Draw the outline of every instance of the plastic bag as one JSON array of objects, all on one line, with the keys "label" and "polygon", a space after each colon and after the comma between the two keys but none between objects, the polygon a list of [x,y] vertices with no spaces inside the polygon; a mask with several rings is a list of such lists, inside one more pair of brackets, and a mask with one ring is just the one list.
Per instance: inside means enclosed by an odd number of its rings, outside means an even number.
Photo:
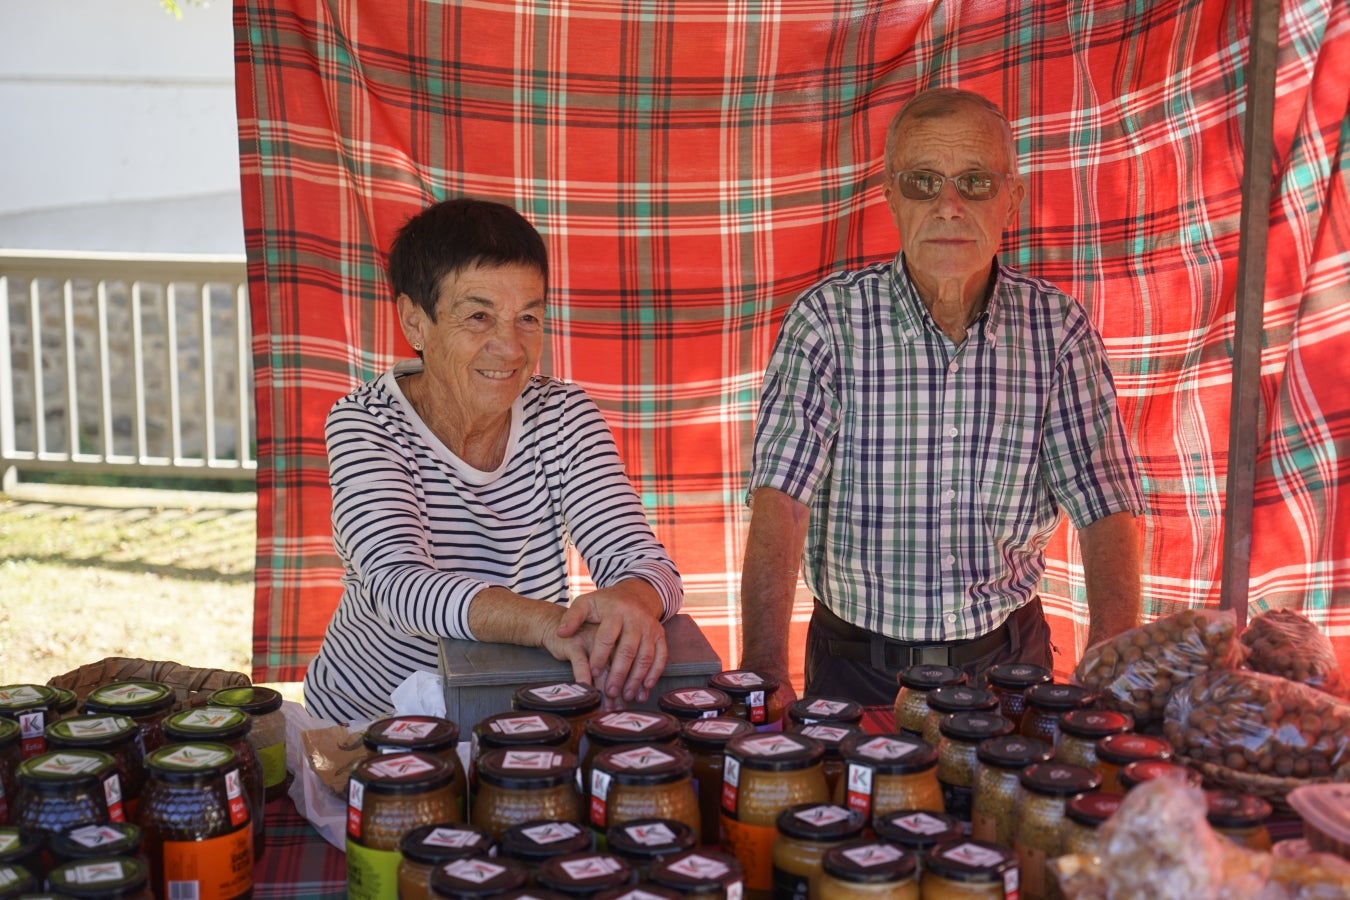
[{"label": "plastic bag", "polygon": [[1247,649],[1246,666],[1251,669],[1306,684],[1345,699],[1350,691],[1330,640],[1305,616],[1291,609],[1271,609],[1252,619],[1239,638]]},{"label": "plastic bag", "polygon": [[1132,714],[1138,727],[1161,719],[1172,689],[1197,675],[1220,669],[1232,669],[1242,664],[1245,648],[1236,638],[1236,617],[1234,612],[1204,609],[1183,611],[1127,631],[1087,648],[1074,673],[1074,681],[1099,692],[1103,706]]}]

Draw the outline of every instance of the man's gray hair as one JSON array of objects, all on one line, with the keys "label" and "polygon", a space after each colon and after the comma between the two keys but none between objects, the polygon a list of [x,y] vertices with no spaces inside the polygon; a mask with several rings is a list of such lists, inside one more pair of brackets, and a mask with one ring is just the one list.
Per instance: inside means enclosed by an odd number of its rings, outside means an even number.
[{"label": "man's gray hair", "polygon": [[1010,123],[1003,111],[994,103],[978,93],[958,88],[941,87],[924,90],[910,98],[893,117],[888,128],[884,150],[884,166],[888,181],[894,177],[893,158],[898,147],[901,128],[908,120],[940,118],[950,115],[964,108],[988,112],[1000,122],[1004,131],[1009,174],[1020,175],[1016,146]]}]

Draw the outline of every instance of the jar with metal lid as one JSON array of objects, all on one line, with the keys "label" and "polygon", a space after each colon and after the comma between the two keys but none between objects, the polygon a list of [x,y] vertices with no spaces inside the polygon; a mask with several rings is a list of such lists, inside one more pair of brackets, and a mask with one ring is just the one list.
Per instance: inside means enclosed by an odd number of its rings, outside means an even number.
[{"label": "jar with metal lid", "polygon": [[680,743],[690,752],[692,759],[691,773],[700,808],[700,841],[706,845],[720,845],[720,810],[725,746],[733,737],[753,732],[753,726],[743,719],[720,716],[711,718],[686,721],[681,727]]},{"label": "jar with metal lid", "polygon": [[580,762],[582,790],[589,802],[590,779],[595,759],[600,752],[613,747],[642,745],[672,746],[678,744],[681,733],[681,720],[666,712],[636,709],[606,711],[596,715],[587,722],[582,744],[583,749]]},{"label": "jar with metal lid", "polygon": [[872,839],[859,839],[831,848],[823,855],[820,885],[820,896],[829,900],[863,900],[880,897],[890,900],[920,900],[920,888],[917,876],[917,864],[913,854],[886,842]]},{"label": "jar with metal lid", "polygon": [[965,828],[962,822],[952,815],[920,810],[902,810],[872,819],[872,828],[876,837],[898,846],[914,855],[921,885],[926,852],[937,844],[965,836]]},{"label": "jar with metal lid", "polygon": [[1102,737],[1096,745],[1097,769],[1102,778],[1102,790],[1111,793],[1124,793],[1124,788],[1119,781],[1119,772],[1122,767],[1138,760],[1151,759],[1171,759],[1173,752],[1170,743],[1163,738],[1129,732]]},{"label": "jar with metal lid", "polygon": [[1097,701],[1098,693],[1080,685],[1051,683],[1034,685],[1025,691],[1026,706],[1019,724],[1019,731],[1022,735],[1044,741],[1052,747],[1056,745],[1059,721],[1063,714],[1074,709],[1088,708]]},{"label": "jar with metal lid", "polygon": [[534,884],[539,864],[552,857],[596,849],[593,832],[582,824],[572,821],[549,819],[538,819],[512,825],[503,831],[498,842],[498,855],[517,859],[525,864],[527,871],[527,884]]},{"label": "jar with metal lid", "polygon": [[612,853],[595,851],[584,851],[550,858],[540,864],[537,875],[538,885],[567,897],[592,897],[599,892],[636,884],[635,870],[625,861]]},{"label": "jar with metal lid", "polygon": [[658,697],[657,705],[660,710],[674,716],[683,722],[691,719],[708,718],[728,715],[732,705],[732,698],[725,692],[716,688],[692,686],[673,688],[664,692]]},{"label": "jar with metal lid", "polygon": [[148,866],[148,859],[144,854],[143,844],[144,832],[139,826],[129,822],[115,823],[114,822],[81,826],[50,838],[47,848],[56,864],[96,858],[121,857],[137,858]]},{"label": "jar with metal lid", "polygon": [[767,897],[772,887],[773,844],[777,836],[776,819],[783,810],[801,803],[821,803],[829,801],[821,764],[823,749],[815,740],[797,733],[749,733],[731,740],[725,752],[721,805],[723,848],[737,858],[743,867],[747,897]]},{"label": "jar with metal lid", "polygon": [[938,762],[937,775],[942,794],[945,811],[964,822],[971,821],[975,773],[978,762],[977,751],[979,744],[988,739],[1012,734],[1015,730],[1014,723],[993,711],[985,712],[963,712],[947,714],[939,723]]},{"label": "jar with metal lid", "polygon": [[1176,778],[1193,786],[1199,786],[1202,780],[1199,772],[1174,759],[1145,759],[1128,763],[1118,771],[1118,782],[1125,793],[1143,782],[1162,777]]},{"label": "jar with metal lid", "polygon": [[526,866],[518,860],[507,857],[491,857],[481,854],[461,858],[437,865],[432,871],[430,886],[432,897],[453,900],[475,900],[500,897],[508,892],[525,887],[527,880]]},{"label": "jar with metal lid", "polygon": [[1263,799],[1247,793],[1227,790],[1206,790],[1207,820],[1213,829],[1238,844],[1254,851],[1269,852],[1272,847],[1272,839],[1266,823],[1273,812],[1272,805]]},{"label": "jar with metal lid", "polygon": [[18,788],[9,823],[45,839],[84,825],[126,821],[121,796],[120,782],[112,756],[98,751],[78,750],[48,751],[23,761],[17,771]]},{"label": "jar with metal lid", "polygon": [[907,667],[896,676],[899,686],[893,710],[895,727],[902,732],[915,737],[921,737],[928,710],[927,694],[938,687],[964,685],[968,683],[967,675],[958,667],[920,664]]},{"label": "jar with metal lid", "polygon": [[353,769],[348,784],[348,805],[346,840],[348,897],[366,900],[393,896],[397,890],[400,842],[407,833],[421,826],[460,821],[458,800],[453,791],[453,774],[449,766],[437,756],[417,751],[404,751],[367,757]]},{"label": "jar with metal lid", "polygon": [[728,713],[732,716],[746,719],[758,730],[780,730],[782,726],[783,706],[781,697],[778,692],[779,682],[777,678],[763,673],[741,669],[724,671],[708,677],[708,686],[724,691],[731,697],[732,705]]},{"label": "jar with metal lid", "polygon": [[248,803],[254,834],[254,852],[255,858],[263,852],[265,845],[265,792],[263,770],[255,749],[248,740],[253,724],[252,718],[245,711],[232,707],[199,706],[168,714],[161,722],[161,730],[166,744],[204,742],[223,743],[235,752],[240,777]]},{"label": "jar with metal lid", "polygon": [[430,879],[432,870],[439,864],[474,855],[489,854],[493,847],[492,839],[482,829],[456,822],[447,822],[420,826],[404,834],[398,845],[400,857],[397,870],[397,895],[400,900],[425,900],[430,897]]},{"label": "jar with metal lid", "polygon": [[288,773],[286,765],[286,719],[282,711],[283,697],[278,690],[259,685],[222,688],[212,693],[208,699],[208,705],[241,709],[251,717],[253,726],[248,735],[248,741],[254,749],[262,767],[265,800],[270,801],[285,794],[288,786]]},{"label": "jar with metal lid", "polygon": [[606,841],[609,851],[624,860],[634,869],[639,882],[645,881],[649,876],[652,865],[668,857],[694,849],[698,843],[698,835],[686,823],[672,819],[656,818],[637,818],[609,828],[606,834]]},{"label": "jar with metal lid", "polygon": [[849,699],[833,697],[800,698],[787,707],[788,727],[792,730],[800,730],[801,726],[819,723],[854,725],[861,727],[863,709],[861,705]]},{"label": "jar with metal lid", "polygon": [[175,707],[176,699],[173,689],[169,685],[154,681],[124,681],[103,685],[90,692],[84,700],[83,708],[85,715],[122,715],[134,719],[141,728],[141,741],[144,752],[148,754],[163,745],[161,722]]},{"label": "jar with metal lid", "polygon": [[0,900],[8,900],[19,897],[38,888],[40,883],[36,876],[26,868],[18,865],[0,864]]},{"label": "jar with metal lid", "polygon": [[54,714],[54,720],[59,721],[72,715],[77,715],[79,702],[76,693],[69,689],[50,684],[46,685],[51,688],[54,695],[50,709]]},{"label": "jar with metal lid", "polygon": [[1133,728],[1134,720],[1130,714],[1118,711],[1097,709],[1074,709],[1064,713],[1059,722],[1055,746],[1056,760],[1096,769],[1097,765],[1096,745],[1101,739],[1110,735],[1129,732]]},{"label": "jar with metal lid", "polygon": [[853,735],[864,733],[860,725],[846,723],[820,722],[793,727],[789,730],[812,738],[820,743],[824,751],[822,766],[829,796],[833,797],[843,776],[845,765],[841,749],[843,741]]},{"label": "jar with metal lid", "polygon": [[33,684],[14,684],[0,687],[0,719],[12,720],[19,728],[20,738],[20,751],[23,759],[27,759],[46,751],[45,729],[54,717],[53,707],[56,697],[55,690],[49,686]]},{"label": "jar with metal lid", "polygon": [[862,837],[865,824],[863,813],[830,803],[796,804],[781,812],[776,821],[778,834],[773,846],[772,893],[775,898],[820,898],[821,860],[826,850],[833,846]]},{"label": "jar with metal lid", "polygon": [[733,854],[708,848],[700,848],[661,859],[652,866],[649,879],[652,886],[671,890],[686,900],[732,900],[745,896],[745,873],[742,864]]},{"label": "jar with metal lid", "polygon": [[150,873],[147,865],[138,859],[127,857],[96,857],[65,863],[53,869],[46,877],[49,889],[62,895],[85,900],[152,900],[155,896],[150,886]]},{"label": "jar with metal lid", "polygon": [[1016,735],[987,739],[977,747],[977,763],[972,802],[971,836],[976,840],[1011,849],[1013,844],[1021,772],[1031,764],[1049,762],[1053,757],[1053,748],[1045,742]]},{"label": "jar with metal lid", "polygon": [[699,837],[701,826],[698,798],[692,783],[692,755],[681,747],[649,744],[612,746],[596,754],[589,787],[589,818],[600,848],[606,850],[605,835],[609,828],[635,819],[658,818],[682,822]]},{"label": "jar with metal lid", "polygon": [[466,775],[458,751],[460,731],[458,724],[449,719],[427,715],[398,715],[377,720],[367,727],[363,735],[363,744],[367,749],[380,754],[408,751],[418,751],[431,754],[446,763],[452,774],[451,790],[455,795],[461,822],[467,817],[468,792]]},{"label": "jar with metal lid", "polygon": [[567,720],[553,713],[528,711],[511,711],[483,717],[473,728],[471,735],[470,760],[468,779],[471,794],[478,786],[476,770],[478,761],[486,752],[496,749],[519,747],[545,747],[566,750],[571,739],[571,726]]},{"label": "jar with metal lid", "polygon": [[572,682],[550,682],[522,686],[515,691],[512,698],[512,710],[524,712],[547,712],[561,717],[569,723],[571,733],[565,748],[575,754],[580,754],[580,743],[584,734],[586,722],[601,709],[602,697],[600,691],[593,686]]},{"label": "jar with metal lid", "polygon": [[995,714],[1000,708],[998,697],[991,691],[966,685],[950,685],[933,689],[926,696],[928,711],[925,716],[921,734],[922,738],[933,747],[937,747],[941,739],[939,724],[945,715],[967,712]]},{"label": "jar with metal lid", "polygon": [[136,722],[128,717],[117,715],[88,715],[64,719],[49,726],[47,730],[47,744],[51,750],[79,749],[100,751],[109,754],[115,763],[128,819],[136,819],[145,780],[144,761],[140,728]]},{"label": "jar with metal lid", "polygon": [[223,743],[203,742],[166,745],[149,753],[146,758],[147,781],[143,793],[140,814],[146,855],[150,863],[152,889],[160,897],[186,896],[227,900],[251,895],[253,866],[252,828],[234,751]]},{"label": "jar with metal lid", "polygon": [[1099,789],[1101,777],[1092,769],[1053,761],[1029,766],[1021,772],[1013,847],[1020,863],[1022,896],[1030,900],[1059,897],[1057,881],[1047,873],[1047,861],[1063,853],[1062,833],[1067,803],[1075,796]]},{"label": "jar with metal lid", "polygon": [[506,829],[519,823],[544,819],[586,823],[576,783],[576,756],[559,748],[495,748],[482,756],[479,767],[479,789],[473,793],[470,817],[471,823],[483,829],[495,840],[500,840]]},{"label": "jar with metal lid", "polygon": [[1025,706],[1025,691],[1034,685],[1051,683],[1054,675],[1050,669],[1032,664],[1016,662],[997,665],[990,668],[985,675],[985,686],[999,697],[1002,716],[1019,725]]},{"label": "jar with metal lid", "polygon": [[850,736],[840,745],[846,771],[834,791],[834,802],[857,809],[870,818],[905,809],[919,809],[944,812],[942,793],[937,777],[938,750],[920,739],[899,733],[873,735],[863,734]]},{"label": "jar with metal lid", "polygon": [[1019,896],[1020,874],[1016,855],[1010,850],[989,843],[971,839],[958,838],[932,846],[925,856],[922,889],[922,900],[1016,900]]},{"label": "jar with metal lid", "polygon": [[23,758],[21,745],[19,724],[8,719],[0,718],[0,825],[8,824],[10,807],[17,788],[16,774],[17,769]]},{"label": "jar with metal lid", "polygon": [[1095,855],[1099,852],[1098,841],[1098,827],[1116,812],[1123,800],[1122,795],[1093,790],[1071,798],[1066,805],[1061,838],[1062,853],[1071,854]]},{"label": "jar with metal lid", "polygon": [[41,836],[11,825],[0,825],[0,865],[20,866],[36,872],[40,864]]}]

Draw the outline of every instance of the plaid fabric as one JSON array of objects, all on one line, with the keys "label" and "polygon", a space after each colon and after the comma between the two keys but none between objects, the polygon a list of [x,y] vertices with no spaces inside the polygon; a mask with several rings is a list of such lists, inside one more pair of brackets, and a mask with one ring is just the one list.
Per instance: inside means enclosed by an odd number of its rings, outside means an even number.
[{"label": "plaid fabric", "polygon": [[294,898],[298,900],[341,900],[346,897],[346,857],[344,852],[330,843],[302,816],[288,795],[269,802],[266,806],[266,847],[258,857],[254,867],[252,896],[258,900]]},{"label": "plaid fabric", "polygon": [[[465,193],[513,203],[547,239],[554,273],[545,372],[581,383],[602,406],[657,532],[684,573],[690,610],[729,663],[738,658],[733,617],[747,514],[742,501],[760,381],[786,304],[826,273],[892,257],[897,241],[881,195],[883,130],[900,103],[921,87],[957,83],[998,101],[1013,120],[1030,197],[1005,241],[1004,261],[1078,296],[1104,337],[1150,505],[1146,534],[1148,614],[1218,603],[1237,261],[1248,6],[1216,1],[1060,5],[807,0],[775,5],[700,2],[459,4],[239,0],[236,10],[240,142],[255,345],[260,472],[255,679],[297,679],[316,648],[339,593],[329,527],[322,422],[332,400],[406,354],[381,272],[382,250],[407,216],[432,200]],[[1334,0],[1286,0],[1282,11],[1260,433],[1251,579],[1252,604],[1300,608],[1326,629],[1350,663],[1350,406],[1344,386],[1350,373],[1350,7]],[[1086,631],[1080,560],[1070,531],[1059,531],[1042,588],[1068,668]]]}]

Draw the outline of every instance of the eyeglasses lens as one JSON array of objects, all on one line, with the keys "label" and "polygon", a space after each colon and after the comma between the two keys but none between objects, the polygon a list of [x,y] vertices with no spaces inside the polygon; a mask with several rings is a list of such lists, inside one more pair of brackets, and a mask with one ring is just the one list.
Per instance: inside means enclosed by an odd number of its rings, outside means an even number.
[{"label": "eyeglasses lens", "polygon": [[961,197],[969,201],[985,201],[997,196],[1005,176],[987,171],[973,171],[950,177],[926,170],[907,170],[897,173],[896,180],[901,193],[907,200],[930,201],[937,198],[946,182],[951,180]]}]

